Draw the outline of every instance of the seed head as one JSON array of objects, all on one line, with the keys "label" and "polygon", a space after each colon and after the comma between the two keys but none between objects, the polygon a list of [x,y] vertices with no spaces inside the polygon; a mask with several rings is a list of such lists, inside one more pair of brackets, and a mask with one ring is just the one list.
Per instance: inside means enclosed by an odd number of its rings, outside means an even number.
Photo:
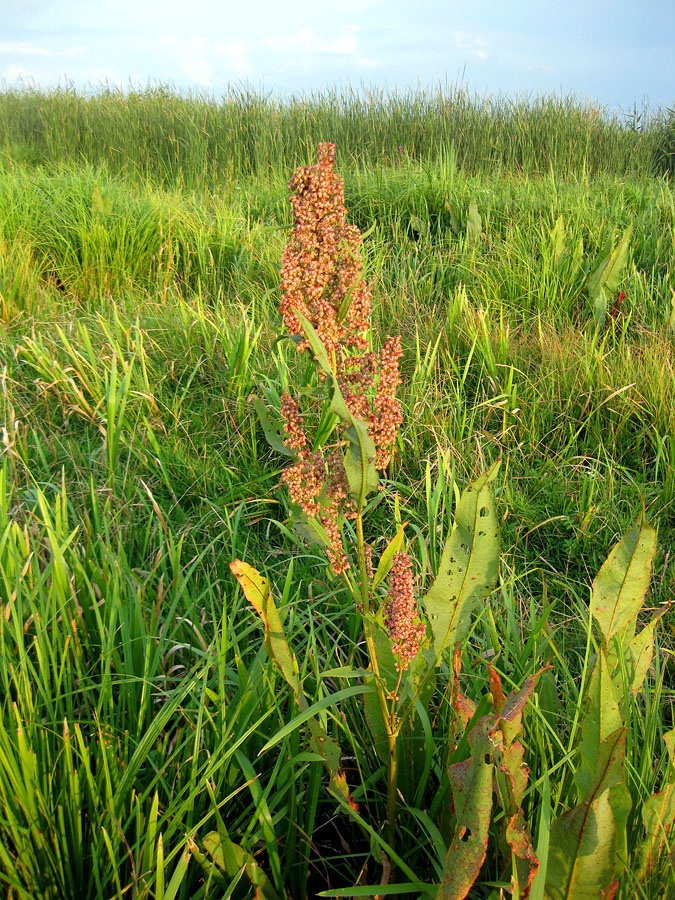
[{"label": "seed head", "polygon": [[390,590],[384,606],[384,620],[394,653],[398,655],[400,668],[405,670],[419,651],[421,643],[426,633],[424,625],[420,622],[415,598],[411,559],[407,553],[399,552],[394,556],[389,579]]}]

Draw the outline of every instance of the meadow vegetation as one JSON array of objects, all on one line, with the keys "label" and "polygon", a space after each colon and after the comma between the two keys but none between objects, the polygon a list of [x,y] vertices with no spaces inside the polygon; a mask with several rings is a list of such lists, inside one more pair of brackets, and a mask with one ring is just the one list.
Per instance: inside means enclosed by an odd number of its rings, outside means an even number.
[{"label": "meadow vegetation", "polygon": [[[675,197],[672,181],[673,115],[623,121],[567,98],[480,101],[456,91],[402,95],[325,95],[283,102],[243,92],[222,103],[156,89],[138,93],[5,91],[0,99],[0,882],[7,898],[175,898],[359,896],[437,896],[457,834],[448,768],[472,759],[471,725],[499,713],[499,696],[529,685],[518,723],[529,779],[512,810],[495,802],[484,858],[469,897],[577,900],[596,893],[556,894],[541,860],[565,868],[548,850],[562,816],[580,808],[594,783],[587,759],[602,758],[608,736],[622,734],[621,777],[594,790],[624,792],[608,881],[621,899],[675,897],[675,874],[667,825],[675,811],[671,613],[675,579]],[[402,417],[391,460],[365,505],[376,563],[403,524],[418,598],[430,593],[467,488],[487,473],[501,540],[499,569],[473,604],[457,657],[443,648],[427,703],[405,735],[413,759],[392,802],[391,772],[376,743],[364,687],[374,688],[361,611],[347,583],[333,575],[322,548],[295,529],[281,474],[288,461],[269,445],[254,399],[277,423],[285,390],[306,398],[323,386],[309,353],[298,354],[280,318],[280,260],[293,226],[287,184],[296,166],[314,164],[320,141],[335,142],[349,220],[363,232],[364,274],[373,293],[372,346],[400,332]],[[599,611],[590,586],[621,536],[628,582],[635,582],[633,632],[660,615],[653,652],[616,661],[615,630]],[[238,559],[261,571],[270,587],[308,705],[303,714],[286,665],[264,644],[265,628],[229,568]],[[521,881],[503,832],[515,809],[541,865]],[[340,794],[315,735],[337,742],[349,794]],[[608,694],[595,683],[610,669],[617,729],[605,732]],[[457,696],[473,711],[458,733]]]}]

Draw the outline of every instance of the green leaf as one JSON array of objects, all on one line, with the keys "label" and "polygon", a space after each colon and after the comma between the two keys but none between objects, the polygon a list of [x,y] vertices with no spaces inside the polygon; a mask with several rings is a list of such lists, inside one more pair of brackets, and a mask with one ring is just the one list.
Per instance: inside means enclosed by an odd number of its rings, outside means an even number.
[{"label": "green leaf", "polygon": [[444,862],[442,879],[436,900],[464,900],[478,876],[486,854],[492,805],[493,771],[492,743],[490,737],[490,731],[494,723],[494,717],[488,716],[482,718],[469,735],[471,755],[468,759],[451,765],[448,770],[448,774],[453,797],[456,828]]},{"label": "green leaf", "polygon": [[370,493],[377,490],[379,483],[379,476],[374,464],[376,450],[374,442],[368,431],[367,423],[361,420],[353,419],[353,424],[346,430],[345,436],[350,443],[344,455],[344,466],[350,490],[350,496],[357,502],[358,508],[362,507],[365,497]]},{"label": "green leaf", "polygon": [[423,896],[435,891],[436,886],[421,882],[410,882],[398,884],[360,885],[323,891],[318,893],[318,897],[338,897],[351,898],[364,897],[371,898],[376,895],[382,896],[414,893]]},{"label": "green leaf", "polygon": [[299,506],[291,503],[289,506],[291,512],[293,529],[302,537],[311,542],[319,545],[325,547],[332,545],[323,525],[317,520],[308,516]]},{"label": "green leaf", "polygon": [[393,563],[393,557],[400,551],[404,541],[405,535],[405,526],[407,523],[400,525],[395,535],[389,543],[382,554],[372,582],[372,590],[376,589],[379,585],[388,575]]},{"label": "green leaf", "polygon": [[646,838],[641,848],[641,866],[640,871],[643,879],[648,879],[663,853],[669,851],[672,838],[672,829],[675,822],[675,784],[669,783],[660,791],[651,796],[644,804],[642,808],[642,818],[646,834]]},{"label": "green leaf", "polygon": [[618,289],[629,255],[629,244],[633,225],[629,225],[618,244],[602,258],[587,283],[587,290],[590,303],[596,324],[602,325],[604,321],[611,299]]},{"label": "green leaf", "polygon": [[482,221],[475,199],[471,199],[469,207],[466,228],[467,239],[469,243],[474,242],[480,238],[482,233]]},{"label": "green leaf", "polygon": [[635,694],[641,689],[652,661],[655,641],[655,629],[666,610],[664,609],[654,615],[650,622],[633,638],[625,649],[626,662],[630,681],[629,684],[631,693]]},{"label": "green leaf", "polygon": [[104,198],[98,184],[95,184],[92,191],[92,204],[91,202],[92,218],[95,220],[106,217],[112,212],[112,200]]},{"label": "green leaf", "polygon": [[298,715],[284,725],[263,747],[259,752],[259,756],[276,745],[319,712],[336,705],[339,701],[360,694],[365,695],[374,691],[374,687],[362,685],[354,685],[340,690],[325,697],[309,706]]},{"label": "green leaf", "polygon": [[283,427],[280,421],[278,425],[273,425],[268,415],[266,408],[259,397],[253,397],[253,403],[264,433],[265,437],[269,444],[275,451],[288,457],[295,458],[294,452],[285,445],[283,437]]},{"label": "green leaf", "polygon": [[237,844],[227,838],[223,840],[217,830],[206,835],[203,842],[206,850],[212,858],[214,863],[231,877],[238,875],[242,868],[251,885],[256,888],[256,896],[263,900],[278,900],[278,896],[274,890],[268,878],[253,856]]},{"label": "green leaf", "polygon": [[363,711],[371,736],[372,746],[381,762],[387,763],[389,759],[389,749],[387,728],[376,692],[376,677],[371,673],[363,682],[372,689],[372,692],[364,695],[363,702]]},{"label": "green leaf", "polygon": [[610,789],[617,785],[623,785],[626,738],[626,728],[618,728],[599,746],[594,776],[581,803],[556,820],[551,827],[546,889],[548,900],[597,900],[610,885],[615,875],[617,859],[617,824],[610,800]]},{"label": "green leaf", "polygon": [[613,879],[616,850],[616,831],[614,817],[609,800],[609,788],[591,802],[575,808],[552,824],[546,886],[546,900],[599,900],[610,885]]},{"label": "green leaf", "polygon": [[557,219],[550,233],[550,243],[553,251],[554,263],[557,265],[566,248],[566,232],[562,213]]},{"label": "green leaf", "polygon": [[310,321],[296,310],[295,314],[301,324],[319,365],[330,379],[332,392],[330,410],[349,426],[345,435],[350,444],[344,458],[344,464],[352,498],[356,500],[359,510],[363,507],[366,496],[379,486],[379,477],[374,465],[376,451],[374,443],[368,431],[367,423],[353,416],[344,399],[333,370],[324,345]]},{"label": "green leaf", "polygon": [[615,635],[621,635],[622,640],[631,640],[635,632],[635,624],[651,580],[651,568],[656,546],[656,533],[643,516],[614,547],[593,582],[590,612],[600,627],[606,646]]},{"label": "green leaf", "polygon": [[622,719],[612,677],[605,652],[601,647],[592,673],[587,696],[587,707],[582,726],[579,747],[581,757],[580,764],[573,778],[581,796],[585,796],[595,778],[599,749],[609,736],[622,726]]},{"label": "green leaf", "polygon": [[245,562],[236,559],[230,566],[247,599],[254,607],[264,623],[266,632],[265,646],[269,656],[274,659],[294,693],[300,713],[271,739],[259,753],[265,752],[301,725],[307,721],[311,736],[310,746],[322,759],[330,775],[329,792],[353,805],[344,773],[340,769],[341,751],[336,740],[328,735],[326,729],[315,716],[319,712],[346,697],[369,690],[360,685],[339,691],[309,706],[300,682],[297,659],[287,643],[278,611],[273,601],[268,581],[256,570]]},{"label": "green leaf", "polygon": [[445,545],[435,581],[423,600],[431,626],[434,651],[438,660],[446,648],[453,648],[467,634],[471,614],[477,602],[488,594],[497,579],[500,552],[499,531],[491,490],[489,484],[496,476],[499,466],[497,461],[489,471],[464,490],[457,506],[453,529]]}]

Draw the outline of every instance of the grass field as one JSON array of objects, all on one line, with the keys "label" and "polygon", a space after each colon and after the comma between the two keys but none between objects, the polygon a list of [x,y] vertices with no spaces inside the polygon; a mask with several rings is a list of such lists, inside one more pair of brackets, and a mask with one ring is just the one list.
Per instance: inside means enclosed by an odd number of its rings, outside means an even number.
[{"label": "grass field", "polygon": [[[296,166],[314,163],[318,141],[335,141],[349,219],[364,232],[364,266],[374,295],[373,340],[401,332],[403,421],[392,460],[369,514],[378,555],[404,520],[420,597],[436,575],[461,490],[501,457],[494,493],[502,546],[498,583],[477,609],[462,647],[462,693],[477,702],[488,690],[488,660],[510,690],[546,666],[523,713],[522,741],[530,774],[521,809],[542,862],[553,822],[579,802],[580,731],[598,642],[589,611],[590,585],[613,546],[645,512],[658,537],[643,620],[669,606],[675,591],[675,199],[672,180],[672,116],[624,123],[571,99],[481,102],[461,93],[316,97],[284,103],[245,93],[220,104],[159,89],[136,95],[12,92],[0,95],[0,403],[3,442],[0,487],[0,888],[6,898],[235,898],[314,897],[319,891],[380,883],[384,847],[393,883],[439,884],[450,842],[447,771],[454,719],[442,693],[452,674],[448,658],[438,672],[438,711],[417,736],[422,771],[400,798],[396,858],[387,826],[387,775],[373,745],[352,673],[366,665],[357,606],[318,548],[294,532],[279,475],[286,461],[269,447],[250,398],[255,394],[274,412],[288,386],[311,385],[312,369],[285,339],[279,309],[280,258],[292,225],[286,182]],[[631,796],[616,898],[675,898],[675,873],[667,834],[645,864],[642,808],[655,790],[671,791],[675,774],[662,737],[673,727],[673,618],[665,612],[642,689],[626,694],[625,784]],[[305,725],[287,729],[297,712],[291,691],[263,646],[264,630],[229,570],[234,559],[245,560],[268,576],[299,662],[304,689],[326,731],[339,740],[357,819],[328,794],[322,757],[309,749]],[[473,899],[510,896],[510,864],[499,853],[505,814],[496,813]],[[625,236],[625,249],[599,315],[591,277]],[[543,874],[532,885],[533,900],[557,900]]]}]

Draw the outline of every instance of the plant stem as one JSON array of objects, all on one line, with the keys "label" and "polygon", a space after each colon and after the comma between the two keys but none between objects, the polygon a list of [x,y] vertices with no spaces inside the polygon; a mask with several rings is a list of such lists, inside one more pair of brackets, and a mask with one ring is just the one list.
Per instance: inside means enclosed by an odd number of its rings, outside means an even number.
[{"label": "plant stem", "polygon": [[362,515],[360,510],[356,518],[357,547],[361,593],[360,599],[363,611],[364,634],[371,667],[374,676],[377,695],[381,713],[387,734],[389,774],[388,781],[387,821],[388,825],[388,841],[391,847],[395,849],[395,834],[397,783],[397,744],[398,728],[395,722],[393,705],[391,714],[388,707],[386,688],[380,673],[372,630],[369,602],[369,582],[367,573]]}]

